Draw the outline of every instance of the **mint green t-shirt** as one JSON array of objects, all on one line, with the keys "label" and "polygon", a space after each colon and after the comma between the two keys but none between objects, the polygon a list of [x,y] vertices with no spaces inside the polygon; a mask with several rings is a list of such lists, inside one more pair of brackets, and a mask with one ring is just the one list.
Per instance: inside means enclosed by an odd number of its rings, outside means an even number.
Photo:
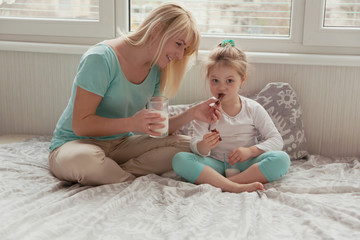
[{"label": "mint green t-shirt", "polygon": [[108,118],[125,118],[133,116],[137,112],[144,108],[149,98],[153,96],[159,95],[160,83],[160,70],[158,66],[152,67],[146,79],[140,84],[133,84],[127,80],[120,66],[116,55],[111,47],[103,43],[99,43],[91,48],[82,56],[75,79],[73,84],[71,96],[67,105],[56,126],[53,138],[50,145],[50,152],[69,141],[75,140],[92,138],[100,140],[109,140],[134,135],[130,132],[110,136],[98,137],[81,137],[76,135],[72,128],[72,119],[74,102],[77,86],[103,97],[97,108],[96,115]]}]

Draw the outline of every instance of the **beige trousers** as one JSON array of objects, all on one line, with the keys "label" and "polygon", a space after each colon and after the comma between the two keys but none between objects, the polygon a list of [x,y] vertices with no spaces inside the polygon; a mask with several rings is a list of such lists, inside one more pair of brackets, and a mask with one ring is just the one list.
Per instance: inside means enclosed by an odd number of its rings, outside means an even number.
[{"label": "beige trousers", "polygon": [[50,153],[49,158],[50,171],[59,179],[74,182],[78,182],[84,185],[98,185],[123,182],[135,179],[135,177],[152,173],[161,174],[166,172],[172,169],[172,159],[175,154],[179,152],[189,152],[190,137],[181,135],[173,135],[163,138],[152,138],[146,135],[137,135],[114,140],[102,141],[91,139],[77,140],[68,142]]}]

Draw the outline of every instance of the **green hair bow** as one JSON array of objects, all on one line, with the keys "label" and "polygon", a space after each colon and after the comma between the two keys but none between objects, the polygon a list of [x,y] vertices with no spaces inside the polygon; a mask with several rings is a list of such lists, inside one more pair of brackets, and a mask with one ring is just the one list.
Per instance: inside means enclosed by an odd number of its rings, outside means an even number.
[{"label": "green hair bow", "polygon": [[233,40],[229,39],[225,40],[223,40],[221,44],[221,47],[225,47],[229,45],[233,47],[235,47],[235,42]]}]

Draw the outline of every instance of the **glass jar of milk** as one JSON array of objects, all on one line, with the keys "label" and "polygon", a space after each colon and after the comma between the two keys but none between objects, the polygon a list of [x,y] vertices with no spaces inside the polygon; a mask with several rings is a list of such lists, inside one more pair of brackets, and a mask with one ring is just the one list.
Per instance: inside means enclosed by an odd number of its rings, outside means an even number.
[{"label": "glass jar of milk", "polygon": [[169,103],[168,98],[160,96],[160,97],[155,96],[150,98],[147,104],[147,108],[148,110],[153,112],[160,113],[162,118],[166,118],[164,119],[166,120],[155,123],[152,123],[152,125],[158,125],[163,124],[164,126],[163,128],[155,129],[152,131],[161,133],[161,135],[160,136],[154,135],[149,135],[150,137],[159,138],[165,137],[168,136],[169,115],[168,112],[168,105]]}]

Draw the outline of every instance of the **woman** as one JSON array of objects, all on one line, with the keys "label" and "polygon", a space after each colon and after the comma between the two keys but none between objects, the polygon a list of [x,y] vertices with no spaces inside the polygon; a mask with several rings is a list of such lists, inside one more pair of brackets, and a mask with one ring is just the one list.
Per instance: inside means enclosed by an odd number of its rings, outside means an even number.
[{"label": "woman", "polygon": [[[144,109],[147,100],[152,96],[160,95],[173,96],[176,92],[179,86],[189,59],[192,55],[197,54],[199,43],[199,33],[192,14],[181,6],[173,3],[165,3],[153,10],[134,32],[122,37],[102,42],[90,48],[82,57],[74,82],[71,96],[67,107],[57,123],[53,138],[51,142],[49,160],[51,172],[58,178],[62,180],[77,182],[86,185],[95,185],[115,183],[136,179],[135,177],[151,173],[161,174],[171,169],[171,159],[178,152],[189,151],[189,138],[185,136],[169,136],[165,138],[151,138],[146,135],[134,135],[133,132],[137,132],[155,135],[161,134],[154,131],[164,126],[154,123],[164,120],[158,113],[151,113]],[[208,106],[215,100],[208,100],[169,120],[169,133],[173,132],[193,119],[209,122],[215,122],[219,117],[219,112]]]}]

